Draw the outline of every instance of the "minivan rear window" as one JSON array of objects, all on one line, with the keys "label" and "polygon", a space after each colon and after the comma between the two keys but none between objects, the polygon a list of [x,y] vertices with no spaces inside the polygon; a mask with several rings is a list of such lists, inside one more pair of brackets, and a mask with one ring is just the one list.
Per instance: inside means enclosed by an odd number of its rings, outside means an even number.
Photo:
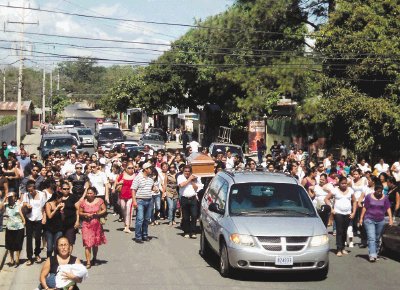
[{"label": "minivan rear window", "polygon": [[232,185],[229,197],[229,210],[232,215],[262,215],[285,216],[316,216],[316,213],[312,203],[306,191],[300,186],[296,184],[272,183],[243,183]]},{"label": "minivan rear window", "polygon": [[99,134],[100,137],[102,138],[109,139],[113,139],[122,138],[123,136],[122,132],[119,130],[101,130]]}]

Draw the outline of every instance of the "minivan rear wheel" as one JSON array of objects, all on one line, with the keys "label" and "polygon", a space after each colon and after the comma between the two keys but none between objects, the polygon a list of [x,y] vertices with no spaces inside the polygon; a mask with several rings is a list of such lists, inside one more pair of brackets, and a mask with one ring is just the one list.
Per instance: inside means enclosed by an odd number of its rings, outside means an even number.
[{"label": "minivan rear wheel", "polygon": [[229,277],[231,274],[231,267],[229,263],[228,252],[225,242],[223,242],[221,243],[220,256],[219,271],[222,277]]}]

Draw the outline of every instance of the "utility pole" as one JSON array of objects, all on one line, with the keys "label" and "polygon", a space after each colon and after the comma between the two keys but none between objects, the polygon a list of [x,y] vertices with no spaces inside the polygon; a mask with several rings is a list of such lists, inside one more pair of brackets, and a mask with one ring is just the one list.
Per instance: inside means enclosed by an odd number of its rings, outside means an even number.
[{"label": "utility pole", "polygon": [[43,81],[42,98],[42,123],[45,123],[45,113],[46,95],[45,91],[46,87],[46,76],[45,67],[44,65],[43,72]]},{"label": "utility pole", "polygon": [[25,22],[25,4],[26,0],[22,0],[22,21],[7,21],[8,24],[20,24],[21,26],[20,40],[19,59],[19,67],[18,88],[17,111],[16,137],[17,146],[19,146],[21,142],[21,124],[22,118],[21,114],[22,104],[22,99],[23,79],[24,57],[24,33],[26,24],[32,24],[36,25],[39,23],[33,23]]},{"label": "utility pole", "polygon": [[53,73],[52,75],[53,66],[50,71],[50,107],[51,113],[50,111],[51,118],[53,115]]},{"label": "utility pole", "polygon": [[3,74],[3,102],[7,101],[6,100],[6,70],[4,67]]},{"label": "utility pole", "polygon": [[60,77],[59,68],[57,68],[57,96],[59,94],[60,86]]}]

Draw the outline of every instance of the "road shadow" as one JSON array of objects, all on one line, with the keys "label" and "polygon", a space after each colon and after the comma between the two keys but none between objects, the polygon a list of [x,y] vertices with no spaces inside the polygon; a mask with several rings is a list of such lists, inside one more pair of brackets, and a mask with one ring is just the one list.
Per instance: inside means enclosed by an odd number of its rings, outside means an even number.
[{"label": "road shadow", "polygon": [[354,256],[357,258],[361,258],[367,261],[369,261],[369,255],[367,254],[359,254]]}]

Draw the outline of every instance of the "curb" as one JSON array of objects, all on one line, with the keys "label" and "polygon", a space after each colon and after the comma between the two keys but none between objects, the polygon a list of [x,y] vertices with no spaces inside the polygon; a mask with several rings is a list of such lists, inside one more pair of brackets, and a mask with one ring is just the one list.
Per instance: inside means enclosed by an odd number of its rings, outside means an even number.
[{"label": "curb", "polygon": [[[1,239],[2,240],[4,240],[4,255],[3,253],[0,253],[0,256],[3,255],[1,258],[0,263],[0,272],[3,268],[6,260],[6,258],[8,254],[8,250],[5,249],[5,227],[3,227],[3,231],[0,233]],[[0,251],[1,252],[2,252],[2,250]]]}]

